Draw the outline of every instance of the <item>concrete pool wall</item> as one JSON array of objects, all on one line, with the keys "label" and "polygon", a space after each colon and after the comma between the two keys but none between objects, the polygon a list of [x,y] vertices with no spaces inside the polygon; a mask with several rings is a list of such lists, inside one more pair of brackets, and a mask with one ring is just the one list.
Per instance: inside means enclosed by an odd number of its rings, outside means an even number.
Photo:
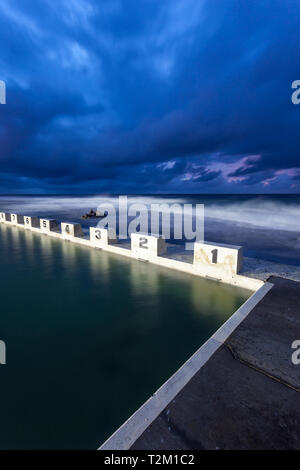
[{"label": "concrete pool wall", "polygon": [[0,223],[13,226],[74,243],[104,250],[115,254],[148,262],[171,269],[233,285],[255,292],[265,283],[261,280],[246,276],[240,272],[243,258],[242,247],[236,246],[204,242],[204,243],[195,242],[193,260],[186,259],[182,256],[182,260],[169,256],[165,241],[162,237],[138,233],[131,234],[131,246],[126,248],[118,245],[117,237],[106,230],[95,227],[90,228],[90,238],[85,238],[80,224],[63,222],[59,232],[59,225],[55,220],[0,212]]},{"label": "concrete pool wall", "polygon": [[114,233],[110,233],[105,229],[94,227],[90,228],[90,238],[85,238],[80,224],[66,222],[61,224],[61,231],[59,231],[59,225],[54,219],[40,219],[36,217],[15,215],[0,212],[0,222],[66,241],[113,253],[142,261],[151,263],[171,269],[248,289],[254,293],[223,325],[204,345],[199,348],[183,366],[159,388],[159,390],[134,413],[99,449],[104,450],[126,450],[130,448],[162,411],[187,384],[191,379],[208,361],[273,286],[271,283],[243,275],[241,271],[243,259],[242,248],[238,246],[210,243],[195,243],[192,261],[184,261],[168,256],[167,246],[163,238],[137,233],[131,235],[131,246],[123,247],[117,244],[118,240]]}]

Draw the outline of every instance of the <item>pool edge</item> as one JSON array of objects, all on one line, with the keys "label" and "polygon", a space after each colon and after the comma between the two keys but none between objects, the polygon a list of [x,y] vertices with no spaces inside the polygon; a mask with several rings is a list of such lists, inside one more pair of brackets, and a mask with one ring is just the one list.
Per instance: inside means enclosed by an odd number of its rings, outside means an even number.
[{"label": "pool edge", "polygon": [[208,361],[212,356],[224,343],[227,339],[273,287],[272,283],[266,282],[244,302],[242,306],[237,310],[233,314],[196,352],[158,389],[147,401],[100,446],[98,450],[128,450],[165,408],[185,386],[191,379]]}]

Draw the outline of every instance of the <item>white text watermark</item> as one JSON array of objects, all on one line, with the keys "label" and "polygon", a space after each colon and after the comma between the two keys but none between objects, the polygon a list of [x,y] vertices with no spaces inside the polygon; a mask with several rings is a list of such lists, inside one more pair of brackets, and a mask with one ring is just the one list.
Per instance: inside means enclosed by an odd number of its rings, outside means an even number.
[{"label": "white text watermark", "polygon": [[104,215],[97,225],[100,228],[107,228],[113,233],[118,233],[119,239],[124,240],[129,238],[131,233],[135,232],[157,236],[161,236],[168,240],[184,240],[186,249],[189,250],[193,249],[193,243],[197,241],[203,242],[204,238],[204,204],[183,204],[177,203],[169,204],[164,202],[160,203],[147,204],[140,202],[128,203],[128,196],[120,196],[116,205],[110,201],[104,202],[99,205],[97,209],[98,215]]},{"label": "white text watermark", "polygon": [[6,345],[4,341],[2,340],[0,340],[0,365],[5,365],[6,363]]},{"label": "white text watermark", "polygon": [[6,86],[4,81],[2,80],[0,80],[0,104],[6,104]]},{"label": "white text watermark", "polygon": [[300,340],[294,340],[291,346],[292,349],[295,349],[291,357],[291,360],[294,365],[299,365],[300,363]]},{"label": "white text watermark", "polygon": [[298,105],[300,102],[300,80],[294,80],[292,83],[292,89],[296,90],[292,93],[291,98],[293,104]]}]

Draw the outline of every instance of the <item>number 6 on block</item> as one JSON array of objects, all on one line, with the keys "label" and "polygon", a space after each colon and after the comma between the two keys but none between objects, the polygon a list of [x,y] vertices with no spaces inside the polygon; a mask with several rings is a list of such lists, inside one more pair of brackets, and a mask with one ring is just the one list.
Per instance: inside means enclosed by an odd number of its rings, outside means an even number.
[{"label": "number 6 on block", "polygon": [[39,228],[40,225],[38,217],[24,216],[24,227],[27,229],[35,228]]}]

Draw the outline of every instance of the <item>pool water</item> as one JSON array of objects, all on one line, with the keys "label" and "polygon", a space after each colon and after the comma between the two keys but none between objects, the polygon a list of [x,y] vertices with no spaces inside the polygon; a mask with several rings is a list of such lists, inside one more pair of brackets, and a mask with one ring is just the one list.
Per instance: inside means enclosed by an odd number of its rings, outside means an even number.
[{"label": "pool water", "polygon": [[0,366],[0,394],[1,400],[0,449],[96,449],[198,349],[251,294],[249,291],[137,261],[8,226],[0,224],[1,289],[0,339],[6,342],[8,364]]}]

